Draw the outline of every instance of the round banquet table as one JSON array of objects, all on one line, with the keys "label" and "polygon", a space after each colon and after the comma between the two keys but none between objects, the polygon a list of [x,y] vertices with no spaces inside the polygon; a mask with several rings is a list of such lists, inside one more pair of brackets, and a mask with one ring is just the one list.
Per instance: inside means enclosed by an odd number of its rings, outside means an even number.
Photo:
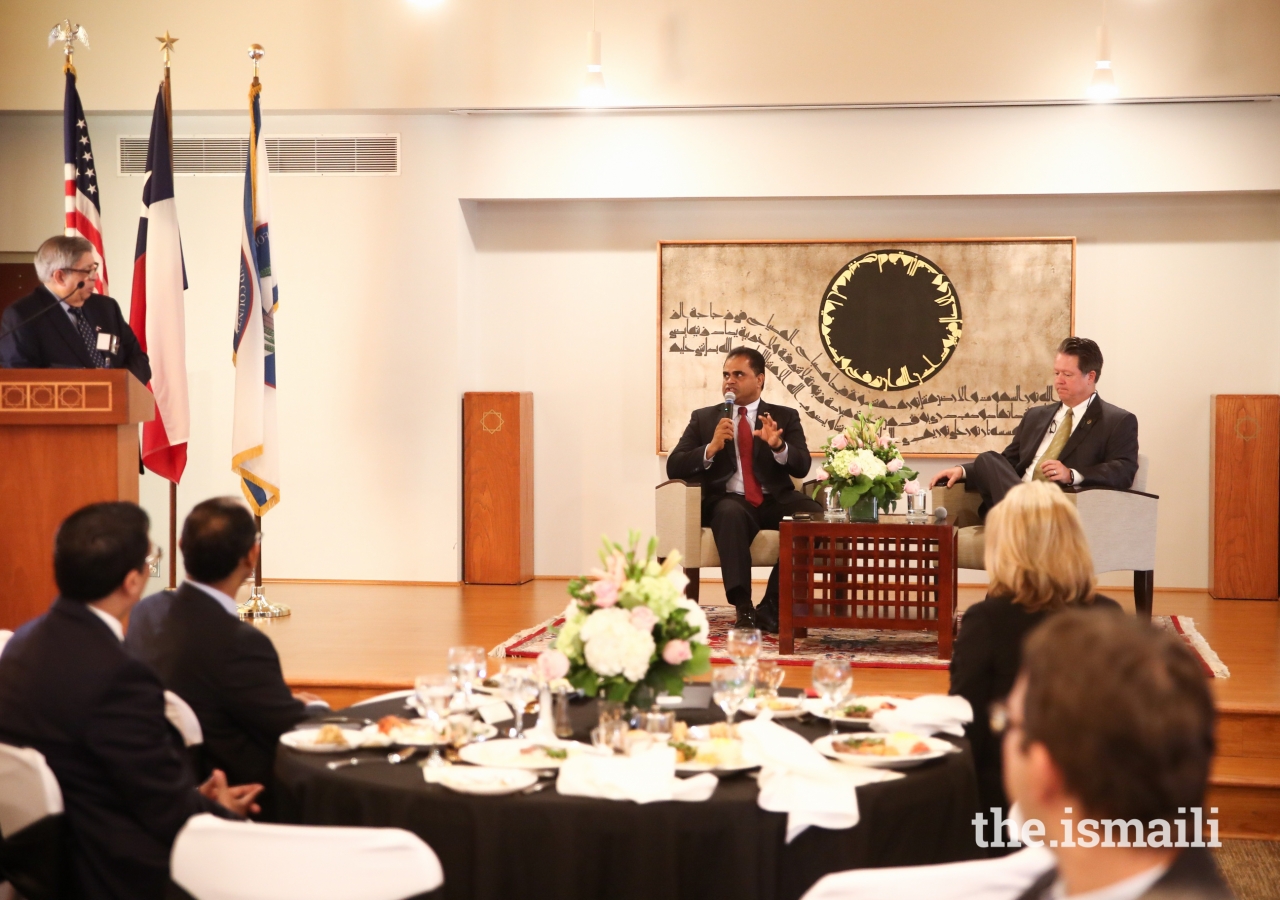
[{"label": "round banquet table", "polygon": [[[445,875],[443,897],[485,900],[608,898],[688,898],[692,900],[788,900],[799,897],[824,874],[853,868],[938,863],[979,857],[972,822],[979,805],[973,762],[966,742],[956,739],[962,751],[908,770],[904,779],[858,787],[859,825],[842,831],[810,827],[789,844],[785,843],[786,815],[760,810],[756,780],[745,774],[723,777],[709,801],[639,803],[560,796],[552,786],[533,794],[490,797],[462,794],[425,782],[416,760],[393,766],[382,762],[330,771],[324,764],[337,757],[278,748],[273,785],[278,820],[285,823],[400,827],[419,835],[439,856]],[[594,699],[571,704],[575,738],[585,741],[597,718]],[[403,699],[358,707],[352,714],[375,719],[388,714],[405,715]],[[779,722],[812,740],[828,730],[825,721],[792,719]],[[725,720],[719,709],[679,710],[680,718],[696,725]],[[361,750],[356,755],[375,758],[388,750]]]}]

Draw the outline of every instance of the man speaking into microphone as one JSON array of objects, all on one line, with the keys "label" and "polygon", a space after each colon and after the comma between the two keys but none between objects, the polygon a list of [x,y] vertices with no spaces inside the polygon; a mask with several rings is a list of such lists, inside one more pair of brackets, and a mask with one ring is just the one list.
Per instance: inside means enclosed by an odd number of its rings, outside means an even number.
[{"label": "man speaking into microphone", "polygon": [[760,397],[766,378],[764,357],[756,350],[746,347],[731,350],[724,363],[722,386],[726,402],[694,411],[682,437],[667,459],[667,476],[702,484],[702,525],[711,528],[719,555],[727,600],[738,610],[738,627],[757,627],[776,634],[778,626],[778,567],[774,566],[759,608],[752,608],[750,546],[760,529],[776,529],[783,517],[801,512],[820,513],[821,506],[795,489],[790,477],[805,478],[812,463],[797,410],[764,402]]},{"label": "man speaking into microphone", "polygon": [[9,307],[0,318],[0,366],[7,368],[126,368],[144,385],[151,379],[150,363],[113,298],[91,293],[97,268],[91,244],[82,237],[54,236],[45,241],[36,252],[34,264],[41,286]]}]

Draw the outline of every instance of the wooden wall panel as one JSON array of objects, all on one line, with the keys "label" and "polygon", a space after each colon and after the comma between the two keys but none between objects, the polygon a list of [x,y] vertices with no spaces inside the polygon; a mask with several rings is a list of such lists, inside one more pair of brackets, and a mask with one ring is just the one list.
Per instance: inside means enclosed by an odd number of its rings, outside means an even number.
[{"label": "wooden wall panel", "polygon": [[1280,395],[1214,395],[1211,399],[1212,435],[1211,440],[1210,595],[1220,599],[1277,599],[1280,583]]},{"label": "wooden wall panel", "polygon": [[464,582],[478,584],[520,584],[533,578],[533,394],[528,392],[468,392],[463,397],[464,482],[463,486],[464,524]]}]

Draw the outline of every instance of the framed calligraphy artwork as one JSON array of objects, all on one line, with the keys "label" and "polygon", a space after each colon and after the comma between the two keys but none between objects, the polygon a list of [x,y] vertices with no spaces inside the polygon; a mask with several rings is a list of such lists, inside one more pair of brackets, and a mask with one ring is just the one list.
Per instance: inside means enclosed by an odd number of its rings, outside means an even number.
[{"label": "framed calligraphy artwork", "polygon": [[1054,401],[1051,384],[1054,349],[1074,329],[1074,237],[804,242],[659,242],[658,353],[658,453],[668,453],[677,443],[692,410],[720,402],[721,368],[728,351],[742,346],[758,349],[766,360],[765,400],[798,409],[810,447],[816,449],[862,409],[885,419],[890,434],[910,456],[962,456],[1003,449],[1027,408]]}]

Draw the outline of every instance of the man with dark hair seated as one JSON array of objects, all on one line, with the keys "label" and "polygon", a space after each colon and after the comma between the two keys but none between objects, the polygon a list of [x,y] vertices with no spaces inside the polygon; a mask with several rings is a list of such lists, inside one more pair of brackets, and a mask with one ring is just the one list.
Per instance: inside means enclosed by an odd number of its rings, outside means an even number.
[{"label": "man with dark hair seated", "polygon": [[69,831],[68,897],[135,899],[164,897],[168,878],[170,850],[177,833],[190,816],[206,811],[230,818],[258,810],[253,800],[262,789],[259,784],[230,787],[220,770],[197,790],[164,713],[164,689],[154,672],[124,652],[122,627],[147,583],[151,551],[148,515],[132,503],[99,503],[78,510],[62,523],[55,539],[54,566],[59,595],[46,614],[21,627],[0,654],[0,742],[37,749],[45,757],[61,788]]},{"label": "man with dark hair seated", "polygon": [[1022,667],[1007,706],[994,711],[992,727],[1003,734],[1005,789],[1021,810],[1024,838],[1043,841],[1055,856],[1058,864],[1023,895],[1022,900],[1044,900],[1078,895],[1119,900],[1170,898],[1227,898],[1231,896],[1198,832],[1214,744],[1214,704],[1199,663],[1177,637],[1128,618],[1097,611],[1066,611],[1052,618],[1031,634],[1024,648]]},{"label": "man with dark hair seated", "polygon": [[308,703],[323,711],[328,707],[314,694],[293,695],[285,684],[277,652],[266,634],[238,619],[234,595],[257,565],[260,550],[259,535],[251,512],[234,497],[208,499],[194,507],[184,522],[180,542],[187,577],[176,591],[164,591],[143,599],[133,612],[125,645],[130,653],[157,671],[166,688],[181,696],[194,710],[203,731],[205,764],[225,770],[231,779],[268,783],[279,737],[308,716]]}]

